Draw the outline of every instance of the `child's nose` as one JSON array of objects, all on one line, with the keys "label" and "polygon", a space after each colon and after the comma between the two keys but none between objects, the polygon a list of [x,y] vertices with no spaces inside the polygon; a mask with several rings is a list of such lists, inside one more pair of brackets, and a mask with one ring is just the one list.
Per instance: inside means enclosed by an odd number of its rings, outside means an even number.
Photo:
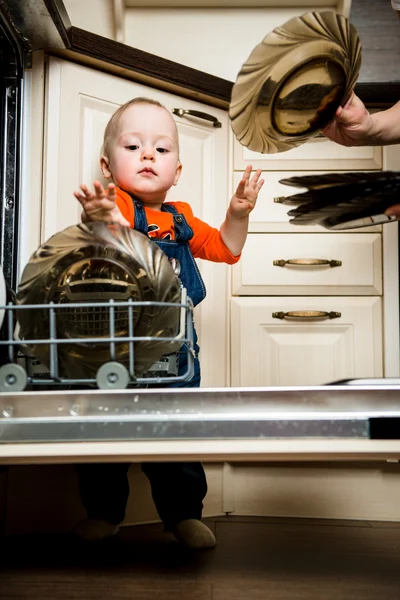
[{"label": "child's nose", "polygon": [[154,152],[154,148],[151,146],[147,147],[144,147],[142,151],[142,160],[153,160],[154,158],[155,153]]}]

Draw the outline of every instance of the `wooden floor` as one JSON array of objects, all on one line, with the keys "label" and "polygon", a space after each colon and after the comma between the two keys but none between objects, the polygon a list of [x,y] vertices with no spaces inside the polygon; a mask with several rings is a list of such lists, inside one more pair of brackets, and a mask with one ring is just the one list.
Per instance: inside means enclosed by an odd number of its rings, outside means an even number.
[{"label": "wooden floor", "polygon": [[3,538],[1,542],[0,571],[0,600],[28,599],[33,600],[290,600],[400,600],[400,523],[242,517],[220,517],[206,521],[216,534],[218,542],[217,549],[200,552],[191,552],[179,546],[158,524],[123,528],[115,539],[93,545],[78,543],[67,536],[19,536]]}]

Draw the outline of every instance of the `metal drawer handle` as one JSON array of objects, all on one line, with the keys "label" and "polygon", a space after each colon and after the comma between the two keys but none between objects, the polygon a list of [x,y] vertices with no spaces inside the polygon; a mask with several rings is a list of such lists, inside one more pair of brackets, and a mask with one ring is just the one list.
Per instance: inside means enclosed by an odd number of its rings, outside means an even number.
[{"label": "metal drawer handle", "polygon": [[291,319],[305,321],[310,321],[324,319],[328,319],[341,318],[341,312],[331,311],[330,312],[322,311],[307,310],[305,311],[293,311],[285,312],[281,311],[272,313],[272,318],[283,319]]},{"label": "metal drawer handle", "polygon": [[174,108],[172,111],[173,114],[183,117],[186,115],[192,116],[212,122],[214,127],[221,128],[222,126],[221,122],[219,122],[217,118],[210,114],[195,110],[186,109],[178,108]]},{"label": "metal drawer handle", "polygon": [[287,265],[306,266],[319,266],[328,265],[331,267],[337,267],[342,266],[342,261],[338,260],[334,260],[311,258],[297,258],[293,259],[286,260],[282,259],[273,261],[273,265],[276,266],[283,267]]}]

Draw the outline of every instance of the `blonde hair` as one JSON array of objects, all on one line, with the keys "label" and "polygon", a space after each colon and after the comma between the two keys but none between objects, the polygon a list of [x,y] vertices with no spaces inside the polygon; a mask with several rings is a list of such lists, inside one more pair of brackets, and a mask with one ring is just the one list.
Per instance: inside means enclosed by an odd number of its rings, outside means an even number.
[{"label": "blonde hair", "polygon": [[[155,99],[143,97],[137,97],[130,100],[118,108],[113,114],[107,124],[105,129],[102,148],[101,149],[101,154],[107,158],[109,158],[110,150],[110,142],[115,137],[117,130],[119,120],[122,114],[130,107],[136,105],[151,105],[156,106],[165,110],[172,116],[171,114],[165,106]],[[178,146],[178,152],[179,150],[179,141],[178,130],[174,121],[176,132],[176,139]]]}]

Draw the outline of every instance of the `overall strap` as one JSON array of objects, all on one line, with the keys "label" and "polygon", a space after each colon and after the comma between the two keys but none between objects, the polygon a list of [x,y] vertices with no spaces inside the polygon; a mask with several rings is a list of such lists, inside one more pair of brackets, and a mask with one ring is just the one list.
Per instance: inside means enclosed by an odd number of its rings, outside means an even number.
[{"label": "overall strap", "polygon": [[165,212],[170,212],[173,216],[175,235],[175,240],[178,242],[188,242],[194,236],[193,230],[188,224],[183,214],[179,214],[176,207],[171,204],[163,204],[161,209]]},{"label": "overall strap", "polygon": [[[178,214],[177,208],[171,204],[163,204],[161,208],[162,211],[172,214],[174,224],[175,238],[176,242],[188,242],[193,236],[193,230],[188,224],[183,214]],[[144,206],[143,206],[142,202],[137,199],[132,195],[131,196],[134,207],[134,229],[148,236],[148,224]]]},{"label": "overall strap", "polygon": [[138,231],[148,236],[148,223],[143,204],[138,200],[132,196],[131,196],[134,207],[134,221],[133,228]]}]

